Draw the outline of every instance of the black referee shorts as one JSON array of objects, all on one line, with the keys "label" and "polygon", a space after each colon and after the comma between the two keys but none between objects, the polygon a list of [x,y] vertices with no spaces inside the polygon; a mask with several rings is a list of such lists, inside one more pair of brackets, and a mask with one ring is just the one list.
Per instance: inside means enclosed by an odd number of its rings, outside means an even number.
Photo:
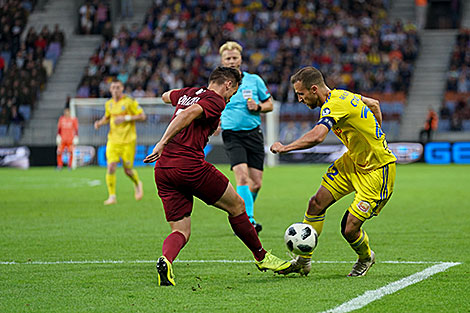
[{"label": "black referee shorts", "polygon": [[265,153],[264,150],[264,138],[261,130],[258,126],[256,129],[245,131],[241,131],[223,130],[222,135],[226,152],[232,168],[236,165],[243,163],[246,163],[249,167],[263,170]]}]

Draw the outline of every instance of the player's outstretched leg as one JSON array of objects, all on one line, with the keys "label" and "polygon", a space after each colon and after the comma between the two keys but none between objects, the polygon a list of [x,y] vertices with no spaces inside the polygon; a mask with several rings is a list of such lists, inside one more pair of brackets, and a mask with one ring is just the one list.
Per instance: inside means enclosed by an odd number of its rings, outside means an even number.
[{"label": "player's outstretched leg", "polygon": [[368,271],[375,262],[375,254],[372,250],[369,258],[363,259],[358,259],[358,261],[354,264],[352,269],[350,273],[347,275],[350,277],[364,276],[366,275]]},{"label": "player's outstretched leg", "polygon": [[268,252],[263,248],[258,236],[246,213],[244,211],[242,214],[232,217],[229,216],[229,221],[233,231],[252,252],[255,259],[255,263],[258,269],[262,271],[271,270],[277,273],[281,271],[286,270],[292,265],[289,262],[282,260]]},{"label": "player's outstretched leg", "polygon": [[285,261],[275,256],[269,251],[270,252],[266,252],[265,257],[260,261],[255,261],[255,264],[260,271],[272,270],[272,271],[276,273],[281,274],[285,271],[288,271],[289,268],[292,267],[291,263],[287,261]]},{"label": "player's outstretched leg", "polygon": [[158,281],[158,285],[161,286],[174,286],[175,284],[174,276],[173,272],[172,265],[165,256],[161,256],[158,260],[156,265]]}]

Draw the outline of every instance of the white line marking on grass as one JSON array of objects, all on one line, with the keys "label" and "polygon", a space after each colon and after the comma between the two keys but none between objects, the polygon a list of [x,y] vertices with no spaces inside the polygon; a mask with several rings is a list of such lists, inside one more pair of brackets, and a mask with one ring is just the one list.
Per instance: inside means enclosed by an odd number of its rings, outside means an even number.
[{"label": "white line marking on grass", "polygon": [[[148,263],[156,263],[158,260],[83,260],[79,261],[69,260],[64,260],[62,261],[30,261],[26,262],[6,261],[0,261],[0,265],[48,265],[71,264],[125,264]],[[251,263],[255,261],[251,260],[178,260],[173,261],[180,263]],[[456,265],[461,263],[438,262],[420,261],[381,261],[376,263],[393,264],[452,264]],[[351,261],[312,261],[313,263],[326,264],[351,264],[355,262]]]},{"label": "white line marking on grass", "polygon": [[88,186],[92,187],[101,185],[101,181],[99,180],[91,180],[89,181],[88,182]]},{"label": "white line marking on grass", "polygon": [[382,298],[383,296],[391,294],[408,286],[412,285],[428,278],[433,275],[446,270],[451,267],[461,264],[457,262],[443,262],[445,263],[440,263],[427,268],[426,269],[394,282],[375,290],[370,290],[361,295],[334,308],[323,312],[324,313],[341,313],[350,312],[361,308],[372,302]]}]

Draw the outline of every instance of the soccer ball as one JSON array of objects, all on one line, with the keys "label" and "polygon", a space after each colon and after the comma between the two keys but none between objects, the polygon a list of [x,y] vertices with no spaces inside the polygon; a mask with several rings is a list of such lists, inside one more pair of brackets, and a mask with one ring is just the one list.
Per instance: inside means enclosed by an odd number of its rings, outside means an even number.
[{"label": "soccer ball", "polygon": [[315,248],[317,244],[318,235],[314,228],[311,225],[303,223],[295,223],[288,227],[285,233],[284,238],[287,247],[289,251],[295,254],[300,255],[307,255],[311,253]]}]

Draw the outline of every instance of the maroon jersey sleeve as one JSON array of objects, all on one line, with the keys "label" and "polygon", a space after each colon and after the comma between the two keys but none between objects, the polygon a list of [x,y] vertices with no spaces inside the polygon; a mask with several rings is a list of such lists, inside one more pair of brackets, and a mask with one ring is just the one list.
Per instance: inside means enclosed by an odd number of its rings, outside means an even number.
[{"label": "maroon jersey sleeve", "polygon": [[179,89],[177,90],[173,90],[170,94],[171,105],[176,106],[179,98],[180,97],[183,92],[184,94],[184,89]]},{"label": "maroon jersey sleeve", "polygon": [[222,97],[219,96],[214,94],[208,94],[207,96],[201,99],[197,102],[203,109],[203,113],[205,118],[207,119],[214,118],[219,118],[221,114],[225,107],[225,102]]}]

